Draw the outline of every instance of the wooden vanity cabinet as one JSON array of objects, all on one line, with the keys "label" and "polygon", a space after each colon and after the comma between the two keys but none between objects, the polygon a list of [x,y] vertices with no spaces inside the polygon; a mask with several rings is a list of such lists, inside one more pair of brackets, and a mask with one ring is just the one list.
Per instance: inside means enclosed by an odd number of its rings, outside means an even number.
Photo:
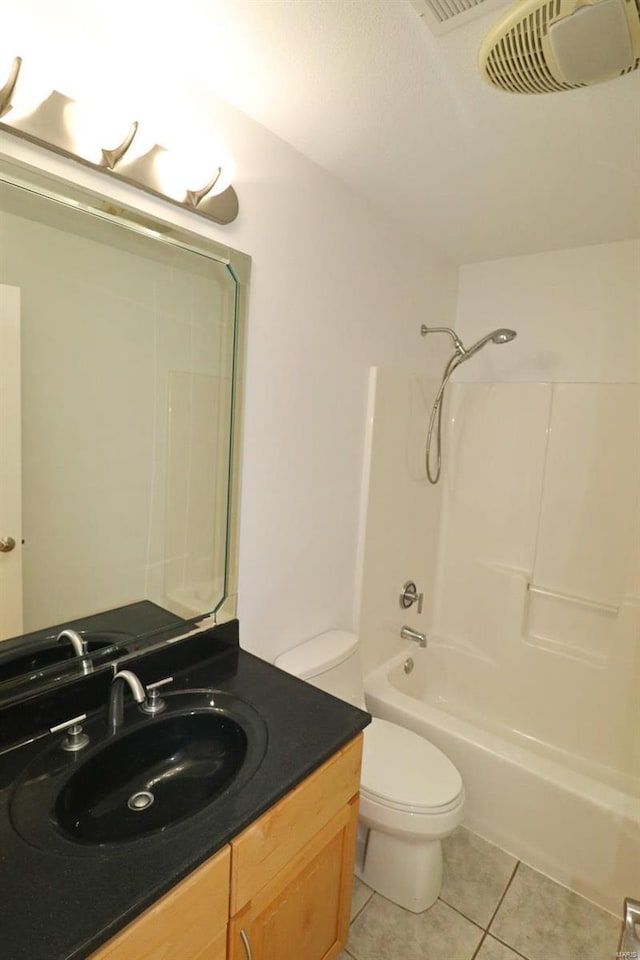
[{"label": "wooden vanity cabinet", "polygon": [[100,949],[89,960],[226,960],[226,942],[230,872],[230,849],[228,845],[191,874]]},{"label": "wooden vanity cabinet", "polygon": [[363,737],[359,735],[206,863],[178,885],[90,958],[94,960],[299,960],[336,960],[348,937],[358,814],[358,796]]},{"label": "wooden vanity cabinet", "polygon": [[231,899],[228,960],[334,960],[347,942],[356,840],[362,739],[360,735],[242,833],[232,841]]}]

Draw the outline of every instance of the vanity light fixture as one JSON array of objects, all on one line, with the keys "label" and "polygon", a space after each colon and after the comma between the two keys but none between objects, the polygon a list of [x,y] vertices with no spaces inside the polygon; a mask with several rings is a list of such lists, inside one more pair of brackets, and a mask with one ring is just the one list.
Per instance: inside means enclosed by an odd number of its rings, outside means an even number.
[{"label": "vanity light fixture", "polygon": [[171,153],[158,143],[154,145],[142,155],[130,160],[127,155],[138,135],[139,123],[134,120],[122,141],[118,145],[100,148],[100,158],[97,162],[82,155],[78,148],[69,119],[76,102],[54,89],[28,113],[14,111],[13,100],[19,95],[22,58],[16,57],[11,66],[7,80],[0,89],[0,131],[12,134],[97,170],[220,224],[228,224],[237,218],[239,208],[237,194],[231,185],[215,194],[215,187],[222,177],[222,167],[214,164],[210,179],[200,187],[189,183],[181,192],[181,196],[173,195],[164,188],[158,167],[158,162]]}]

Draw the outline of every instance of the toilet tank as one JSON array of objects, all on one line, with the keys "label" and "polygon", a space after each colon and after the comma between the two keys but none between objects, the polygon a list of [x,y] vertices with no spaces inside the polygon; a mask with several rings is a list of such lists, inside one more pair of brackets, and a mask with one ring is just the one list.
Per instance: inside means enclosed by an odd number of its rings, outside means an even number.
[{"label": "toilet tank", "polygon": [[358,651],[357,635],[346,631],[332,630],[316,636],[278,656],[274,662],[277,667],[304,680],[321,689],[358,707],[365,708],[364,689]]}]

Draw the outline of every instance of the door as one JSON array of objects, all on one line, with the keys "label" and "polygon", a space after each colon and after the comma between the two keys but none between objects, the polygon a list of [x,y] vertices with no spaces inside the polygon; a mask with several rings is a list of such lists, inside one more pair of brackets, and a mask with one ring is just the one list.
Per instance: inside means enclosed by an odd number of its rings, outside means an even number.
[{"label": "door", "polygon": [[20,349],[20,288],[0,284],[0,640],[21,634],[23,630],[22,546],[21,442],[21,372]]}]

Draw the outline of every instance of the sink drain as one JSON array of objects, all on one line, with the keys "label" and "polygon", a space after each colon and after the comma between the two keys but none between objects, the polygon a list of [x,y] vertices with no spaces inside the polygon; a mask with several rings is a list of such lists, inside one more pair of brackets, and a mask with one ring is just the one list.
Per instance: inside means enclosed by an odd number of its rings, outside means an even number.
[{"label": "sink drain", "polygon": [[147,809],[154,803],[154,795],[149,791],[141,791],[133,794],[129,799],[127,805],[132,811],[139,812]]}]

